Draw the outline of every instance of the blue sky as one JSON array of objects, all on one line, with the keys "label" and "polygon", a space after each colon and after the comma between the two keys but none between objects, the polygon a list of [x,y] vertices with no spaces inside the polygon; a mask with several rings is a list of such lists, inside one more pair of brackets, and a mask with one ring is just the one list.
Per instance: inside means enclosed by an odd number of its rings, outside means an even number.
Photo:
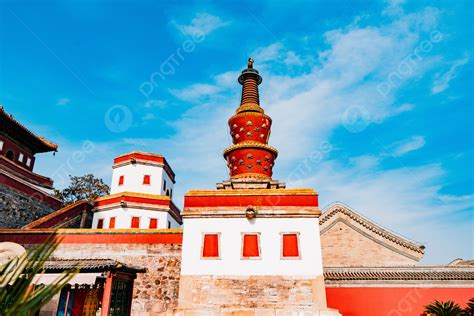
[{"label": "blue sky", "polygon": [[314,187],[320,194],[321,208],[338,200],[386,227],[427,245],[425,263],[445,263],[457,257],[472,258],[474,234],[473,131],[473,10],[471,1],[396,1],[239,1],[225,2],[111,1],[1,1],[0,9],[0,105],[37,133],[59,143],[59,153],[39,155],[36,171],[52,177],[59,188],[67,185],[65,174],[79,175],[91,172],[109,182],[113,156],[136,149],[165,154],[177,175],[176,200],[181,205],[183,194],[190,189],[213,188],[216,182],[227,179],[227,170],[221,151],[231,143],[226,124],[239,102],[240,92],[237,77],[251,55],[264,80],[260,88],[262,106],[274,121],[270,141],[280,152],[274,170],[274,178],[287,183],[289,187]]}]

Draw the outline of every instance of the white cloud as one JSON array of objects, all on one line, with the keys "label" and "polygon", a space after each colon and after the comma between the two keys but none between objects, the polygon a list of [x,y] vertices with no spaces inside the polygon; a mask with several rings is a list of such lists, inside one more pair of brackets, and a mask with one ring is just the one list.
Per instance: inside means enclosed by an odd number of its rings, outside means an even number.
[{"label": "white cloud", "polygon": [[156,108],[154,107],[160,108],[164,107],[166,105],[166,101],[154,99],[152,99],[145,102],[143,106],[146,108]]},{"label": "white cloud", "polygon": [[441,92],[445,90],[449,87],[449,83],[454,79],[456,78],[459,72],[461,67],[469,62],[469,58],[465,56],[465,58],[452,62],[452,64],[449,70],[443,74],[439,73],[436,75],[436,79],[434,80],[433,85],[431,90],[433,94],[436,94]]},{"label": "white cloud", "polygon": [[252,53],[252,55],[255,61],[259,63],[264,63],[270,61],[274,61],[280,58],[281,52],[284,48],[282,44],[278,42],[265,47],[262,47],[256,50]]},{"label": "white cloud", "polygon": [[296,55],[296,53],[292,51],[289,51],[284,61],[285,64],[290,65],[296,65],[300,66],[303,65],[303,62],[300,56]]},{"label": "white cloud", "polygon": [[77,143],[72,143],[59,137],[52,138],[59,144],[58,152],[53,155],[47,153],[38,155],[35,164],[35,172],[50,177],[54,180],[54,187],[61,189],[65,187],[69,184],[69,175],[80,176],[91,173],[97,177],[105,179],[107,184],[111,176],[111,168],[114,156],[119,154],[123,147],[119,146],[119,142],[102,143],[89,140],[83,140]]},{"label": "white cloud", "polygon": [[66,97],[58,99],[56,105],[60,106],[64,106],[70,103],[71,100],[68,98],[64,98]]},{"label": "white cloud", "polygon": [[291,50],[289,50],[280,42],[276,42],[264,47],[261,47],[255,50],[251,55],[260,69],[265,70],[267,65],[271,65],[273,67],[278,63],[288,67],[293,66],[309,66],[310,56],[302,56]]},{"label": "white cloud", "polygon": [[[321,207],[325,206],[336,201],[341,201],[373,220],[394,231],[423,243],[427,245],[426,263],[446,263],[454,257],[472,258],[472,240],[468,238],[472,231],[472,215],[470,224],[452,225],[456,220],[456,214],[474,212],[474,195],[455,196],[443,194],[443,185],[446,172],[439,163],[417,167],[404,167],[385,170],[380,167],[380,157],[371,156],[353,157],[348,163],[336,160],[325,160],[311,164],[305,159],[301,160],[299,167],[303,166],[303,172],[297,173],[301,177],[296,177],[290,172],[288,187],[314,187],[319,193]],[[447,249],[446,244],[452,245]]]},{"label": "white cloud", "polygon": [[[362,27],[354,25],[329,31],[324,34],[326,48],[314,56],[287,49],[280,41],[255,50],[255,66],[265,78],[260,90],[262,106],[273,119],[271,142],[280,152],[275,168],[275,178],[283,181],[290,178],[290,186],[315,187],[320,193],[322,206],[338,200],[346,203],[368,217],[396,231],[419,240],[440,251],[441,236],[454,243],[465,234],[465,227],[457,232],[438,223],[428,226],[438,218],[450,220],[449,216],[472,205],[472,197],[462,198],[443,194],[442,178],[447,174],[440,164],[384,170],[380,167],[383,160],[391,157],[370,155],[345,160],[321,160],[296,181],[289,175],[300,162],[322,147],[335,130],[343,126],[344,113],[352,107],[360,108],[367,112],[367,124],[380,124],[389,117],[413,110],[413,104],[397,104],[394,88],[386,97],[377,93],[377,85],[396,69],[421,41],[430,37],[423,32],[435,30],[437,13],[433,10],[427,9],[413,14],[405,14],[384,25]],[[181,203],[183,193],[192,188],[213,188],[215,182],[228,178],[226,164],[221,155],[223,149],[233,143],[228,133],[227,121],[239,104],[240,87],[236,82],[239,70],[213,75],[208,82],[195,84],[171,91],[177,98],[197,104],[169,126],[177,131],[171,139],[126,139],[96,147],[111,150],[103,154],[111,159],[106,164],[108,174],[113,154],[135,149],[158,151],[165,155],[177,174],[176,195]],[[397,88],[422,76],[431,65],[430,61],[438,56],[427,54]],[[201,34],[217,28],[202,27],[203,16],[186,26],[178,26],[187,34]],[[400,146],[395,152],[402,154],[420,148],[425,139],[421,138]],[[300,59],[306,67],[304,73],[275,72],[274,67],[297,66]],[[431,234],[429,229],[446,229],[447,234]],[[460,247],[466,247],[465,242],[449,251],[461,253]],[[431,255],[431,261],[444,257],[441,253]],[[310,58],[316,63],[306,63]]]},{"label": "white cloud", "polygon": [[224,73],[223,73],[216,76],[214,78],[216,86],[222,88],[235,88],[236,86],[237,79],[240,74],[240,71],[229,71]]},{"label": "white cloud", "polygon": [[[404,16],[388,24],[377,27],[373,26],[342,28],[329,31],[325,35],[328,47],[325,51],[319,53],[319,60],[302,74],[294,75],[278,75],[273,72],[274,61],[280,63],[290,52],[279,42],[255,50],[255,66],[264,78],[260,92],[262,105],[267,113],[272,116],[274,124],[270,143],[278,148],[280,152],[276,165],[276,173],[291,167],[300,157],[306,157],[324,141],[328,139],[334,129],[341,126],[344,112],[352,106],[363,108],[369,115],[368,124],[378,124],[388,117],[411,110],[414,106],[406,104],[399,107],[394,101],[395,88],[386,98],[379,94],[376,88],[378,83],[387,77],[423,38],[421,29],[426,26],[424,21],[433,20],[425,16],[436,14],[431,10],[424,10],[422,13]],[[180,132],[175,136],[184,152],[179,156],[186,157],[200,157],[200,161],[207,161],[211,155],[218,153],[231,141],[226,132],[226,121],[239,102],[240,86],[234,83],[239,72],[228,72],[211,77],[211,83],[200,83],[171,91],[174,95],[183,100],[194,102],[200,101],[198,106],[191,109],[174,125]],[[420,66],[406,80],[421,76],[426,69]],[[197,153],[195,148],[207,149]],[[418,63],[429,62],[429,57]],[[196,134],[201,142],[196,144]],[[210,126],[217,128],[211,131]],[[195,135],[190,139],[188,134]],[[188,130],[188,126],[192,126],[192,130]]]},{"label": "white cloud", "polygon": [[423,147],[426,143],[425,138],[422,136],[412,136],[411,138],[401,141],[391,145],[392,152],[391,154],[395,157],[399,157],[404,155],[410,152],[415,151]]},{"label": "white cloud", "polygon": [[156,116],[152,113],[147,113],[143,116],[142,117],[142,121],[148,121],[156,119]]},{"label": "white cloud", "polygon": [[179,24],[175,22],[174,23],[178,30],[180,30],[184,35],[191,36],[205,36],[216,30],[225,26],[229,24],[229,22],[223,21],[220,17],[216,16],[206,13],[199,13],[191,20],[190,24]]},{"label": "white cloud", "polygon": [[180,99],[190,101],[194,101],[207,96],[211,96],[216,93],[220,92],[221,88],[220,86],[209,84],[194,84],[182,89],[171,89],[170,92],[175,96]]},{"label": "white cloud", "polygon": [[412,111],[414,109],[414,105],[413,104],[405,103],[403,104],[402,104],[397,108],[394,111],[395,114],[400,114],[406,112]]},{"label": "white cloud", "polygon": [[387,5],[385,9],[384,9],[382,13],[383,15],[394,16],[402,14],[404,12],[402,7],[405,1],[406,0],[389,0],[385,2],[387,3]]}]

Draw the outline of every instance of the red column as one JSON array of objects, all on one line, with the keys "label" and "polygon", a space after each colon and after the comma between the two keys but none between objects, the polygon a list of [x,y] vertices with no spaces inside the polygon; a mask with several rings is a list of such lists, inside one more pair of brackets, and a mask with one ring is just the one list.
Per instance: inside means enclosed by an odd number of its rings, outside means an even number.
[{"label": "red column", "polygon": [[104,291],[103,291],[101,316],[108,316],[109,314],[111,299],[112,291],[113,277],[113,273],[109,271],[107,274],[106,280],[104,286]]}]

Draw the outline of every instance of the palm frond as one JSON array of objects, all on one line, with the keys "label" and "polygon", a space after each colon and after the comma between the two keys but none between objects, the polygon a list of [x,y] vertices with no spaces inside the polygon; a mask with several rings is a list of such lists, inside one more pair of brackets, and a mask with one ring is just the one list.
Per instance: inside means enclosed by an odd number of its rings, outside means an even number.
[{"label": "palm frond", "polygon": [[425,312],[431,315],[442,316],[461,316],[462,311],[459,305],[456,303],[452,301],[440,302],[442,301],[435,300],[435,302],[425,306]]},{"label": "palm frond", "polygon": [[33,314],[49,301],[78,273],[80,267],[76,266],[60,274],[51,284],[35,286],[35,282],[44,272],[44,265],[46,261],[50,259],[53,253],[57,248],[60,241],[53,234],[42,244],[37,247],[30,250],[24,255],[9,261],[0,268],[0,315],[10,316],[11,315],[28,315]]}]

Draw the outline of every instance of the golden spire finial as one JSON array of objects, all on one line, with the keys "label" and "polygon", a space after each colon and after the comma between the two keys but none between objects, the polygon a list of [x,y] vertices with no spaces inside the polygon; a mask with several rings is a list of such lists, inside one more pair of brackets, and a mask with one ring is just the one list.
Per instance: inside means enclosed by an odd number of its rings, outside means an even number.
[{"label": "golden spire finial", "polygon": [[248,60],[248,68],[253,68],[253,65],[254,61],[252,57],[251,56]]}]

